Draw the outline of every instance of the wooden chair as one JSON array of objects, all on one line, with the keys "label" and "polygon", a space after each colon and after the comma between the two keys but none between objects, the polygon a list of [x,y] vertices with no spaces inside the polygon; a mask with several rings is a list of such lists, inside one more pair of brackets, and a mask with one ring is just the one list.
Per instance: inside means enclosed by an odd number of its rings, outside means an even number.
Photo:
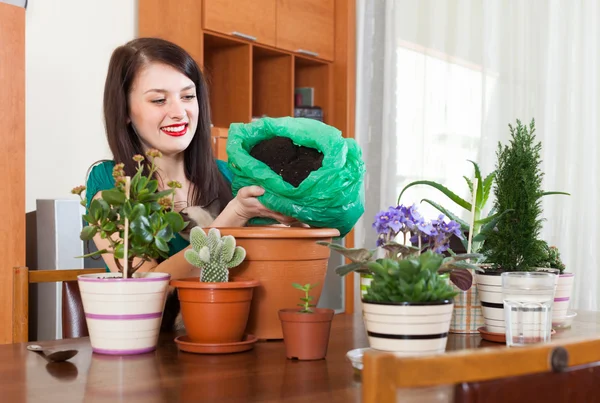
[{"label": "wooden chair", "polygon": [[478,402],[492,403],[497,402],[590,402],[600,400],[600,339],[589,339],[568,340],[515,348],[498,347],[464,350],[434,356],[402,358],[386,352],[368,351],[363,358],[364,366],[362,375],[363,403],[384,403],[410,401],[428,401],[418,394],[427,392],[427,388],[448,386],[444,393],[450,394],[448,401],[473,403]]},{"label": "wooden chair", "polygon": [[15,267],[13,270],[13,343],[17,343],[28,342],[29,296],[29,284],[36,283],[63,282],[63,304],[62,308],[63,316],[63,337],[67,338],[74,337],[78,337],[84,335],[78,330],[74,333],[73,329],[85,329],[85,333],[87,333],[87,328],[85,324],[77,280],[77,275],[86,274],[102,273],[106,270],[102,268],[88,269],[60,270],[34,270],[30,271],[27,267]]}]

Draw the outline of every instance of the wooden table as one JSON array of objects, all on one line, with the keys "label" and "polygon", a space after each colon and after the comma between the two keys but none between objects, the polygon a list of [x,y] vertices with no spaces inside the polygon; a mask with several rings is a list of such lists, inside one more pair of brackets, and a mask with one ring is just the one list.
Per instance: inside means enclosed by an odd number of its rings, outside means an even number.
[{"label": "wooden table", "polygon": [[[74,348],[80,351],[69,363],[48,364],[39,356],[26,350],[26,344],[0,345],[0,401],[9,403],[28,402],[176,402],[180,401],[225,402],[361,402],[360,380],[345,356],[350,349],[368,346],[361,315],[341,315],[335,316],[332,326],[327,360],[307,362],[286,360],[283,342],[257,343],[254,349],[248,352],[228,355],[201,355],[179,352],[173,340],[173,335],[162,335],[156,352],[137,356],[115,357],[92,354],[88,338],[62,340],[36,343],[51,348]],[[553,338],[600,335],[600,312],[580,312],[571,329],[558,332]],[[504,345],[483,341],[479,335],[453,335],[449,337],[448,350],[496,346],[500,348]]]}]

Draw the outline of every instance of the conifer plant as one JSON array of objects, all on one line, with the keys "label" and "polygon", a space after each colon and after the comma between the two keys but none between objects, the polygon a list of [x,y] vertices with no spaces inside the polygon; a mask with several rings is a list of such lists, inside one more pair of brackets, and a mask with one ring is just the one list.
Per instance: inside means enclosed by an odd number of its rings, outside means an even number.
[{"label": "conifer plant", "polygon": [[540,238],[543,220],[542,213],[541,196],[555,194],[569,195],[563,192],[546,192],[542,190],[543,173],[540,167],[542,161],[540,155],[542,146],[535,136],[535,122],[533,118],[529,126],[522,124],[518,118],[516,128],[509,124],[511,138],[508,145],[498,144],[496,172],[494,211],[511,211],[499,219],[496,230],[489,234],[481,252],[486,256],[486,260],[502,271],[532,271],[547,258],[546,245]]}]

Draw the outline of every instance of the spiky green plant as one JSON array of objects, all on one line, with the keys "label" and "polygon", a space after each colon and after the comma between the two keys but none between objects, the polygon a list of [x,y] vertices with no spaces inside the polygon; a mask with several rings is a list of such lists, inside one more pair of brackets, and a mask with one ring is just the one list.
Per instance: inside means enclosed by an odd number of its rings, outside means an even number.
[{"label": "spiky green plant", "polygon": [[201,227],[194,227],[190,233],[190,239],[191,249],[186,250],[184,256],[189,263],[201,269],[200,282],[228,282],[229,278],[229,269],[238,266],[245,259],[246,253],[244,248],[236,245],[235,237],[229,235],[221,237],[220,231],[216,228],[211,228],[207,235]]},{"label": "spiky green plant", "polygon": [[562,192],[543,192],[542,187],[543,173],[540,168],[541,162],[541,142],[536,141],[535,132],[535,122],[533,118],[529,126],[523,125],[518,119],[516,128],[509,124],[511,139],[509,145],[502,146],[499,142],[497,153],[496,182],[494,190],[496,200],[494,205],[495,211],[502,211],[511,210],[511,212],[501,217],[497,224],[497,229],[489,234],[481,250],[487,257],[488,261],[504,271],[527,271],[532,270],[547,257],[544,246],[544,242],[539,238],[542,227],[542,212],[541,197],[550,194],[569,194]]},{"label": "spiky green plant", "polygon": [[313,310],[311,308],[315,307],[315,305],[310,303],[313,299],[309,294],[312,289],[318,285],[316,284],[312,285],[309,283],[302,285],[297,283],[293,283],[292,286],[297,289],[304,292],[304,296],[299,299],[303,302],[300,304],[296,304],[302,308],[299,312],[302,313],[313,313]]}]

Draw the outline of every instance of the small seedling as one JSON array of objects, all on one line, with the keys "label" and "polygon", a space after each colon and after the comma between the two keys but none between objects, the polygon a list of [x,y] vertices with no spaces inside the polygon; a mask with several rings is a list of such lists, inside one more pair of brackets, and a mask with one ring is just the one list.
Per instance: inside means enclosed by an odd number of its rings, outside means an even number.
[{"label": "small seedling", "polygon": [[301,285],[297,283],[292,283],[293,287],[304,292],[306,296],[300,298],[303,303],[297,305],[303,308],[298,312],[303,313],[313,313],[311,307],[315,307],[315,305],[310,303],[313,299],[313,297],[309,295],[310,291],[318,285],[316,284],[313,285],[309,284]]}]

